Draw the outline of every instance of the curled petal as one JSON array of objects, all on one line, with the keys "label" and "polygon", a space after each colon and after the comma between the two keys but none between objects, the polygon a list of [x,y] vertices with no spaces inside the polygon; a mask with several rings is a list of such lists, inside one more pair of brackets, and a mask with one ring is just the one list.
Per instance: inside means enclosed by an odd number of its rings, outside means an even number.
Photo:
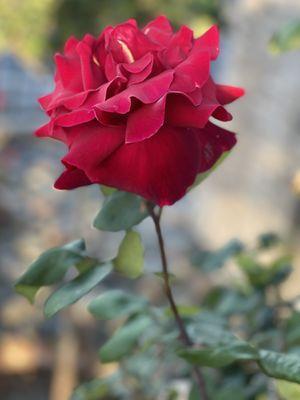
[{"label": "curled petal", "polygon": [[[100,84],[104,83],[104,76],[102,71],[99,65],[95,61],[93,54],[93,48],[84,41],[81,41],[77,46],[77,51],[80,58],[83,89],[86,90],[99,88]],[[94,40],[94,38],[88,36],[89,41]],[[87,40],[87,38],[84,39]]]},{"label": "curled petal", "polygon": [[188,127],[203,128],[207,123],[209,118],[215,110],[219,107],[219,103],[215,102],[208,101],[204,98],[203,102],[199,106],[195,106],[191,103],[189,99],[181,95],[170,95],[167,102],[166,120],[169,125],[180,127]]},{"label": "curled petal", "polygon": [[233,119],[232,114],[227,111],[224,107],[220,106],[216,108],[212,114],[213,117],[221,121],[227,122],[232,120]]},{"label": "curled petal", "polygon": [[59,126],[66,127],[70,127],[74,126],[91,121],[95,118],[95,114],[93,110],[82,109],[80,110],[76,110],[74,111],[60,116],[55,119],[55,124]]},{"label": "curled petal", "polygon": [[128,118],[126,132],[126,143],[132,143],[144,140],[149,138],[155,134],[162,126],[164,122],[166,99],[166,95],[161,98],[154,103],[143,105],[135,111],[130,114]]},{"label": "curled petal", "polygon": [[193,48],[191,52],[192,53],[196,53],[204,51],[209,53],[212,60],[214,60],[218,57],[219,51],[219,34],[218,27],[215,25],[210,28],[210,29],[197,39],[195,40]]},{"label": "curled petal", "polygon": [[135,98],[141,101],[142,103],[147,104],[155,102],[167,92],[170,86],[173,79],[173,70],[168,70],[159,75],[139,84],[133,85],[129,87],[122,92],[110,98],[104,102],[96,105],[96,108],[103,111],[124,114],[129,112],[131,105],[131,98]]},{"label": "curled petal", "polygon": [[56,181],[54,185],[55,188],[61,190],[69,190],[74,189],[78,187],[89,185],[91,184],[91,182],[82,170],[76,168],[71,166],[67,166],[66,170],[64,171]]},{"label": "curled petal", "polygon": [[222,85],[217,84],[216,87],[216,95],[220,103],[220,104],[225,105],[230,103],[243,96],[245,92],[243,88],[235,87],[234,86]]},{"label": "curled petal", "polygon": [[137,61],[133,63],[129,64],[123,64],[123,68],[128,72],[131,74],[130,75],[128,80],[128,84],[130,85],[139,83],[143,81],[148,77],[151,72],[153,67],[154,59],[153,55],[151,53],[147,53],[141,58]]},{"label": "curled petal", "polygon": [[182,26],[178,32],[174,34],[169,44],[167,50],[163,51],[160,58],[163,64],[168,68],[174,68],[180,63],[185,60],[193,45],[193,31],[186,26]]},{"label": "curled petal", "polygon": [[144,27],[143,31],[146,36],[152,41],[156,43],[161,46],[168,46],[169,43],[173,34],[173,31],[169,21],[165,16],[159,16],[154,20],[150,22]]},{"label": "curled petal", "polygon": [[175,68],[174,80],[171,86],[171,90],[174,91],[191,92],[198,88],[202,87],[209,77],[210,65],[210,60],[209,53],[205,52],[201,52],[192,54],[184,61]]}]

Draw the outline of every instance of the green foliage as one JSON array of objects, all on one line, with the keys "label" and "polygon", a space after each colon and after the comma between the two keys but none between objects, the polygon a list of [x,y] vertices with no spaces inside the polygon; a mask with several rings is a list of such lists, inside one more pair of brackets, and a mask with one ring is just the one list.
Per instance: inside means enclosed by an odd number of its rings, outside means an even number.
[{"label": "green foliage", "polygon": [[29,301],[33,302],[37,291],[43,286],[47,286],[55,284],[62,280],[69,268],[81,262],[86,258],[85,253],[85,244],[83,240],[78,240],[61,247],[51,249],[45,252],[35,261],[30,265],[28,269],[18,280],[15,285],[15,288],[17,292],[25,296]]},{"label": "green foliage", "polygon": [[143,271],[144,255],[144,249],[141,238],[140,234],[137,232],[131,230],[126,232],[125,236],[120,245],[117,257],[114,260],[114,264],[115,270],[124,275],[130,278],[136,278],[140,276]]},{"label": "green foliage", "polygon": [[180,2],[176,0],[158,0],[154,1],[148,0],[143,1],[137,0],[89,0],[88,8],[85,0],[61,0],[53,9],[52,17],[54,24],[50,41],[52,48],[56,49],[62,46],[67,37],[73,34],[79,37],[83,35],[87,32],[97,34],[107,25],[111,25],[122,22],[130,18],[136,18],[138,22],[142,25],[161,14],[167,15],[176,27],[182,24],[202,24],[205,16],[212,23],[221,20],[221,0],[187,0]]},{"label": "green foliage", "polygon": [[111,290],[105,293],[104,293],[95,299],[90,303],[88,308],[91,313],[95,318],[104,320],[108,320],[125,316],[130,316],[135,313],[143,311],[147,305],[146,299],[140,297],[135,295],[130,294],[120,290]]},{"label": "green foliage", "polygon": [[279,53],[287,51],[296,50],[300,50],[300,20],[295,20],[281,27],[273,36],[269,44],[270,49],[274,54]]},{"label": "green foliage", "polygon": [[239,253],[243,250],[243,246],[241,242],[237,240],[232,240],[222,248],[214,252],[210,251],[196,251],[192,257],[191,261],[193,265],[198,267],[202,270],[207,272],[215,270],[223,267],[225,263],[235,255]]},{"label": "green foliage", "polygon": [[258,358],[258,354],[255,348],[251,347],[248,343],[235,339],[230,343],[217,345],[213,347],[207,348],[202,348],[179,350],[178,355],[188,361],[189,363],[197,365],[218,368],[223,367],[231,364],[236,361],[255,360]]},{"label": "green foliage", "polygon": [[127,230],[131,228],[139,223],[148,216],[148,214],[144,202],[140,197],[130,193],[117,191],[107,197],[102,208],[94,220],[94,227],[100,230],[116,232],[116,231]]},{"label": "green foliage", "polygon": [[264,372],[268,375],[272,377],[298,383],[300,384],[300,359],[299,355],[285,354],[264,350],[260,350],[259,354],[260,356],[259,363]]},{"label": "green foliage", "polygon": [[221,0],[187,0],[180,2],[176,0],[159,0],[153,1],[147,0],[143,1],[137,0],[89,0],[87,5],[87,0],[28,0],[24,1],[16,0],[0,0],[0,49],[12,51],[28,60],[33,61],[44,59],[48,59],[50,54],[63,48],[63,44],[69,36],[74,35],[80,37],[87,33],[98,35],[105,26],[122,22],[130,18],[135,18],[143,25],[161,13],[168,16],[177,28],[181,24],[188,24],[201,31],[213,22],[221,22]]},{"label": "green foliage", "polygon": [[117,330],[114,334],[101,348],[99,352],[99,355],[102,362],[110,362],[119,360],[130,353],[134,347],[143,332],[151,325],[152,321],[148,316],[140,316],[132,320],[129,320],[126,324]]},{"label": "green foliage", "polygon": [[[233,264],[239,272],[238,277],[233,276],[227,283],[214,285],[199,304],[177,306],[194,346],[184,347],[179,340],[179,335],[171,310],[165,307],[154,307],[143,297],[118,289],[106,289],[89,303],[88,309],[93,316],[101,320],[118,319],[118,327],[98,351],[102,363],[118,362],[119,368],[116,373],[106,378],[94,380],[82,385],[75,390],[72,400],[130,399],[151,400],[157,399],[164,392],[169,400],[178,397],[177,389],[171,385],[174,377],[179,377],[191,383],[190,400],[199,398],[196,389],[192,387],[192,367],[196,365],[202,367],[210,399],[218,400],[255,400],[268,397],[269,378],[276,379],[277,391],[287,400],[297,398],[300,380],[300,314],[296,306],[298,299],[283,301],[280,295],[280,288],[291,272],[291,256],[285,253],[283,244],[276,235],[269,233],[259,237],[254,247],[248,248],[239,241],[233,240],[220,249],[207,251],[195,250],[192,259],[195,270],[202,274],[212,277]],[[45,303],[45,315],[50,316],[78,300],[90,291],[111,273],[112,267],[129,277],[137,277],[142,272],[143,258],[143,249],[139,233],[127,230],[116,257],[112,260],[104,263],[87,255],[83,240],[49,250],[40,256],[17,282],[16,289],[22,294],[32,299],[41,286],[61,284]],[[67,272],[72,266],[78,275],[64,284]],[[118,193],[108,193],[108,199]]]},{"label": "green foliage", "polygon": [[16,0],[0,0],[0,50],[13,52],[21,57],[31,61],[36,61],[36,58],[42,58],[45,54],[48,33],[51,26],[51,9],[56,0],[28,0],[24,1]]},{"label": "green foliage", "polygon": [[88,270],[84,272],[63,286],[52,294],[48,299],[45,305],[45,314],[47,317],[51,317],[59,311],[64,308],[74,303],[89,292],[107,276],[111,272],[112,268],[112,264],[106,264],[102,265],[97,265],[92,267]]}]

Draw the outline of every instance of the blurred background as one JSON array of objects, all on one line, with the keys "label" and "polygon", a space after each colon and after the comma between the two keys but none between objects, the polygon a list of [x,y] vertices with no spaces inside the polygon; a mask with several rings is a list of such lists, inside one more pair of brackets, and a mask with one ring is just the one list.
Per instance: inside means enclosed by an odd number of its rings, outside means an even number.
[{"label": "blurred background", "polygon": [[[65,149],[61,143],[34,138],[33,132],[45,119],[35,99],[52,90],[52,53],[61,49],[65,40],[72,34],[79,37],[88,32],[96,35],[108,24],[114,24],[133,17],[142,25],[160,14],[165,14],[172,22],[175,28],[182,24],[187,24],[199,35],[215,22],[221,27],[221,55],[213,67],[213,74],[218,82],[241,86],[246,89],[246,96],[229,108],[235,119],[226,127],[238,132],[238,144],[223,166],[199,187],[174,206],[165,210],[164,220],[168,251],[174,269],[188,287],[193,272],[188,268],[186,255],[191,247],[213,249],[236,237],[251,243],[262,232],[275,231],[285,238],[295,254],[295,271],[282,295],[290,296],[300,294],[300,253],[297,246],[300,241],[300,115],[299,104],[300,82],[299,75],[300,51],[291,51],[275,54],[270,47],[270,40],[281,27],[300,18],[300,0],[29,0],[0,0],[0,303],[0,398],[7,400],[66,400],[74,386],[80,381],[108,373],[115,365],[99,366],[96,351],[101,341],[103,328],[94,322],[85,310],[86,303],[81,302],[69,311],[47,322],[41,313],[42,294],[38,300],[38,305],[33,307],[13,292],[12,283],[42,251],[80,237],[86,238],[90,253],[105,258],[114,254],[119,243],[118,235],[101,233],[91,228],[91,222],[103,200],[98,187],[90,187],[70,192],[55,191],[51,188],[60,171],[59,160]],[[151,222],[146,220],[142,225],[142,232],[147,245],[146,268],[151,272],[159,269],[155,251],[156,245]],[[136,283],[137,289],[157,302],[160,296],[160,284],[149,274]],[[189,295],[207,290],[205,282],[189,289]]]}]

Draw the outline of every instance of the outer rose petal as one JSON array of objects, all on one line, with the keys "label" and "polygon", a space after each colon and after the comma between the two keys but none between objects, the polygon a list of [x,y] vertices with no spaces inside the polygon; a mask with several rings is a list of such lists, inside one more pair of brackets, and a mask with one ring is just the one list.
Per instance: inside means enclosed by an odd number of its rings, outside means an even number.
[{"label": "outer rose petal", "polygon": [[128,119],[126,131],[126,143],[132,143],[144,140],[149,138],[152,136],[160,129],[164,122],[166,100],[166,96],[164,96],[154,103],[144,105],[135,111],[129,114]]},{"label": "outer rose petal", "polygon": [[189,99],[179,94],[168,97],[167,103],[166,118],[167,123],[173,126],[182,127],[188,127],[203,128],[206,124],[209,118],[215,110],[219,107],[219,103],[208,100],[205,97],[203,101],[199,106],[194,106]]},{"label": "outer rose petal", "polygon": [[81,70],[80,59],[78,55],[72,57],[68,57],[64,55],[57,53],[55,56],[55,60],[57,67],[57,72],[60,80],[64,89],[74,93],[83,91],[83,85],[81,77]]},{"label": "outer rose petal", "polygon": [[201,52],[192,54],[184,61],[175,68],[174,80],[171,86],[171,91],[192,92],[197,88],[202,87],[209,77],[210,63],[209,53],[205,52]]},{"label": "outer rose petal", "polygon": [[161,206],[172,204],[183,196],[188,188],[194,181],[199,169],[199,165],[200,143],[198,139],[199,133],[195,131],[168,127],[163,127],[158,133],[147,140],[131,144],[127,144],[122,146],[99,165],[85,171],[91,181],[104,184],[110,186],[123,190],[136,193],[153,202]]},{"label": "outer rose petal", "polygon": [[203,149],[203,155],[200,160],[199,167],[199,172],[204,172],[210,169],[221,156],[224,152],[229,151],[233,148],[237,141],[234,133],[230,131],[224,129],[209,122],[203,129],[199,131],[199,140]]},{"label": "outer rose petal", "polygon": [[205,51],[209,52],[211,59],[214,60],[218,57],[219,51],[219,33],[218,29],[216,25],[215,25],[210,28],[210,29],[197,39],[195,40],[193,48],[191,52],[192,53],[196,53],[200,51]]},{"label": "outer rose petal", "polygon": [[76,167],[85,171],[89,170],[92,168],[97,168],[104,159],[108,157],[124,142],[125,136],[125,131],[123,127],[103,127],[98,122],[94,122],[87,125],[83,125],[81,131],[71,145],[69,153],[64,157],[63,162]]},{"label": "outer rose petal", "polygon": [[216,87],[216,95],[220,103],[220,104],[225,105],[230,103],[243,96],[245,92],[243,88],[235,87],[234,86],[222,85],[217,84]]},{"label": "outer rose petal", "polygon": [[67,168],[60,176],[56,181],[54,185],[55,188],[58,189],[63,190],[67,190],[74,189],[78,187],[89,185],[91,184],[91,182],[88,178],[83,171],[73,167],[67,167]]}]

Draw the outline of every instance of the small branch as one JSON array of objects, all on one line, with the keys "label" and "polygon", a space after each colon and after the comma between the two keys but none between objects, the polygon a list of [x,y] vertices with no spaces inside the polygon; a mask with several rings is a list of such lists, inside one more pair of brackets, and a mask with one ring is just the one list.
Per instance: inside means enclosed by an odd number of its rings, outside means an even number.
[{"label": "small branch", "polygon": [[[160,219],[162,211],[161,207],[157,215],[152,206],[148,204],[147,207],[150,215],[154,223],[157,235],[162,265],[164,285],[164,289],[165,293],[170,305],[173,314],[178,328],[180,333],[180,338],[183,344],[189,347],[193,345],[193,344],[187,332],[183,321],[181,317],[175,302],[171,288],[170,283],[167,260],[166,255],[163,237],[160,224]],[[201,371],[198,367],[194,367],[193,370],[195,379],[197,383],[201,400],[209,400],[206,390],[204,378]]]}]

